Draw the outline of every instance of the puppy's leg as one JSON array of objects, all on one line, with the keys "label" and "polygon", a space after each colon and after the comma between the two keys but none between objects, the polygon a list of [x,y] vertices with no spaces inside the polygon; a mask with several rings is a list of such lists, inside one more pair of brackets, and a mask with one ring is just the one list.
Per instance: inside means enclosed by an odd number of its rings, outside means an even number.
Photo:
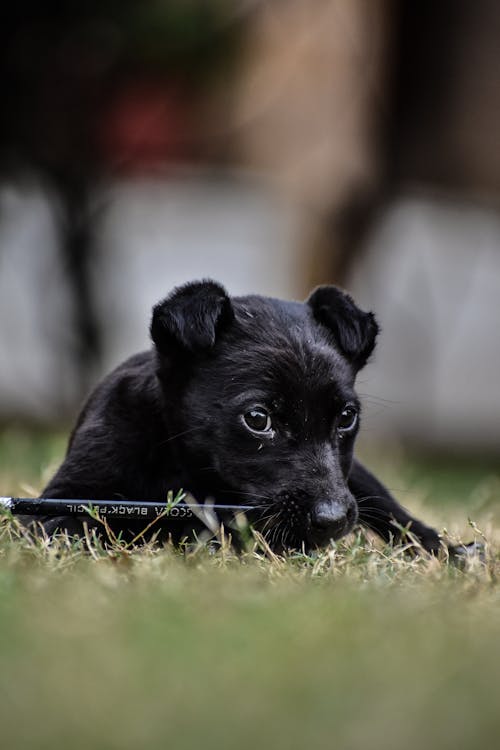
[{"label": "puppy's leg", "polygon": [[[35,530],[41,525],[48,536],[52,536],[57,532],[64,532],[71,536],[83,537],[85,531],[85,524],[89,530],[94,529],[101,534],[104,526],[90,516],[84,519],[73,516],[24,516],[22,519],[24,524]],[[70,480],[64,481],[65,464],[64,463],[57,475],[46,487],[42,493],[41,497],[47,497],[57,499],[77,499],[96,498],[96,493],[91,491],[84,485],[75,485]]]},{"label": "puppy's leg", "polygon": [[409,528],[410,532],[417,538],[425,549],[430,552],[436,552],[441,546],[438,533],[410,515],[391,495],[388,491],[371,473],[358,462],[354,460],[348,483],[350,490],[356,499],[358,506],[360,523],[379,534],[386,541],[401,539],[401,531],[398,526]]}]

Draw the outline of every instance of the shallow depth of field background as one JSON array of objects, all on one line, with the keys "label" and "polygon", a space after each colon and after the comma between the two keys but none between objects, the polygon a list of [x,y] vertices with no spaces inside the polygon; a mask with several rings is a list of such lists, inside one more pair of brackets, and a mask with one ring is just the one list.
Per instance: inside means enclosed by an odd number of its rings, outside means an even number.
[{"label": "shallow depth of field background", "polygon": [[500,521],[500,6],[492,0],[405,3],[401,0],[96,0],[36,3],[31,1],[9,8],[0,26],[0,495],[36,495],[63,457],[68,430],[85,396],[101,376],[129,354],[147,347],[150,308],[175,285],[197,278],[215,277],[233,294],[253,292],[302,300],[317,283],[335,283],[351,291],[362,307],[374,310],[383,328],[377,352],[357,382],[365,409],[359,452],[406,506],[459,539],[487,538],[489,562],[452,572],[436,561],[409,562],[375,547],[363,557],[353,539],[315,568],[312,560],[233,559],[230,553],[186,559],[171,552],[89,557],[77,550],[32,546],[3,525],[0,546],[0,745],[7,747],[267,746],[272,747],[468,747],[497,742],[500,668],[498,600],[498,532]]}]

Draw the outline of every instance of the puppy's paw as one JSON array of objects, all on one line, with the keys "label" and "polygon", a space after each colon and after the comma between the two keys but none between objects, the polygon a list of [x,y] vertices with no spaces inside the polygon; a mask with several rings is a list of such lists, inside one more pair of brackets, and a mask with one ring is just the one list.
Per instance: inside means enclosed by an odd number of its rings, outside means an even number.
[{"label": "puppy's paw", "polygon": [[480,542],[471,542],[467,544],[449,545],[448,548],[449,562],[460,568],[465,568],[469,562],[477,561],[483,564],[486,563],[486,552],[485,545]]}]

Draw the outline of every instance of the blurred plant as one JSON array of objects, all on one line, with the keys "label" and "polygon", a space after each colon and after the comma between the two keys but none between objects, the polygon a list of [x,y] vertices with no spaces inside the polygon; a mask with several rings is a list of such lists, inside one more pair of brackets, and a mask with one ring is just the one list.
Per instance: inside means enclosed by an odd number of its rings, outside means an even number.
[{"label": "blurred plant", "polygon": [[221,65],[226,65],[233,56],[237,48],[237,27],[229,22],[232,4],[225,0],[150,0],[145,3],[128,3],[120,21],[125,45],[123,52],[124,58],[131,66],[141,68],[146,72],[156,72],[160,70],[171,73],[195,84],[206,82]]}]

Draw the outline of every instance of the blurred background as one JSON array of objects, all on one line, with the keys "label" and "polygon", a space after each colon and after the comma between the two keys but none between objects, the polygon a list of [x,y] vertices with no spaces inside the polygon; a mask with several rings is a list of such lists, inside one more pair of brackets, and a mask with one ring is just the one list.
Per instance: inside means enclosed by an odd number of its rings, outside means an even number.
[{"label": "blurred background", "polygon": [[467,458],[494,471],[500,446],[500,5],[494,0],[419,0],[173,0],[27,0],[3,10],[0,31],[0,419],[3,463],[16,462],[16,446],[36,429],[66,429],[86,394],[101,375],[131,353],[147,347],[150,308],[176,284],[207,275],[223,282],[232,294],[252,292],[303,299],[315,284],[333,282],[350,290],[362,307],[375,310],[383,329],[374,361],[361,374],[358,386],[365,403],[364,451],[407,450],[457,468]]}]

